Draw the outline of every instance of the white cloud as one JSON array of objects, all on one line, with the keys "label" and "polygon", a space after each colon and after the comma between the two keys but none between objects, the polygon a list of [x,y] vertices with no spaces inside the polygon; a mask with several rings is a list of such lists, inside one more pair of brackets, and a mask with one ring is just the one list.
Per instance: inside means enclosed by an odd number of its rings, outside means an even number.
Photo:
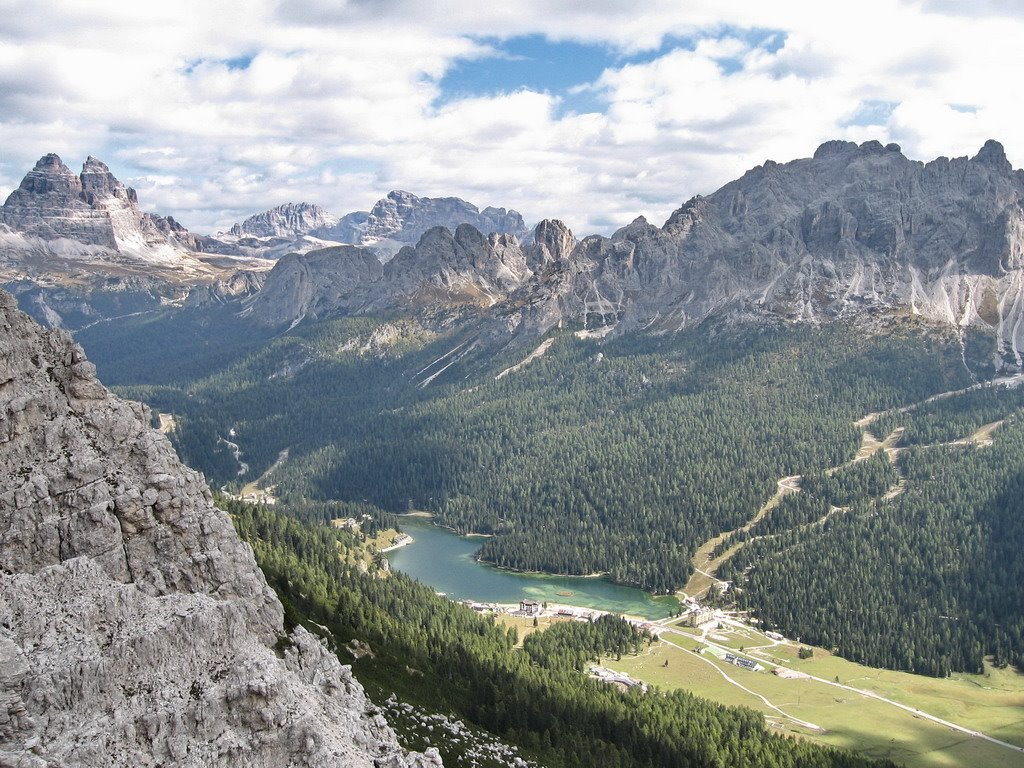
[{"label": "white cloud", "polygon": [[[643,4],[598,0],[558,10],[543,0],[484,5],[466,0],[375,2],[371,0],[255,0],[242,4],[113,2],[97,0],[0,0],[0,192],[6,193],[43,152],[58,151],[71,166],[94,153],[139,189],[141,201],[201,232],[223,227],[250,213],[289,200],[315,201],[338,213],[365,208],[392,187],[427,195],[457,194],[478,204],[514,206],[528,218],[561,217],[580,232],[606,231],[642,213],[659,222],[691,194],[709,192],[757,163],[807,156],[826,138],[897,140],[912,158],[973,153],[989,136],[1002,140],[1014,165],[1024,164],[1024,108],[1012,94],[1024,71],[1018,43],[1024,28],[1011,3],[995,0],[965,16],[952,3],[865,0],[852,6],[797,0],[775,3],[659,0]],[[528,34],[602,45],[615,52],[601,77],[576,89],[595,98],[602,110],[581,115],[562,111],[559,94],[524,90],[438,103],[440,78],[458,61],[474,61],[493,53],[493,40]],[[776,51],[755,46],[748,30],[780,29],[785,44]],[[890,114],[849,125],[864,104],[895,104]],[[655,54],[670,36],[686,36],[694,45]]]}]

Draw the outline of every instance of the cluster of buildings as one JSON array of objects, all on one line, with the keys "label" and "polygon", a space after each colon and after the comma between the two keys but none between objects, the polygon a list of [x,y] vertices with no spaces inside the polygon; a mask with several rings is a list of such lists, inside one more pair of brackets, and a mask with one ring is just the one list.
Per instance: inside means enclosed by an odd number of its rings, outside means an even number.
[{"label": "cluster of buildings", "polygon": [[241,501],[253,504],[272,506],[276,504],[276,498],[267,490],[258,490],[252,492],[238,495],[236,498]]},{"label": "cluster of buildings", "polygon": [[513,616],[531,618],[543,616],[550,616],[567,619],[591,621],[605,612],[562,605],[548,607],[547,603],[529,599],[524,599],[519,602],[518,608],[511,607],[506,611]]},{"label": "cluster of buildings", "polygon": [[373,519],[369,514],[363,514],[360,519],[352,518],[336,518],[329,521],[332,527],[345,530],[359,531],[363,521]]}]

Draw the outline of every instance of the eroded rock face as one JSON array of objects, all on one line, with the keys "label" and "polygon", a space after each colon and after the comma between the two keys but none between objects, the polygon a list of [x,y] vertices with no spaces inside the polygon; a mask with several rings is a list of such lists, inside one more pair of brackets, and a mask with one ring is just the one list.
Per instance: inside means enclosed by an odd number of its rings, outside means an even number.
[{"label": "eroded rock face", "polygon": [[486,235],[491,233],[508,234],[521,238],[528,232],[519,212],[489,206],[481,210],[474,205],[456,197],[437,198],[419,197],[408,192],[395,190],[379,200],[369,212],[354,212],[342,217],[335,225],[317,230],[312,233],[325,239],[371,247],[388,257],[398,252],[403,246],[416,244],[428,230],[441,226],[453,231],[463,224],[469,224]]},{"label": "eroded rock face", "polygon": [[308,203],[287,203],[250,217],[243,222],[234,225],[230,230],[230,234],[238,237],[249,236],[258,238],[299,236],[307,234],[315,229],[329,227],[337,223],[337,218],[319,206]]},{"label": "eroded rock face", "polygon": [[526,262],[529,253],[515,236],[495,233],[485,236],[472,225],[461,225],[452,232],[441,226],[426,231],[415,246],[406,246],[382,267],[375,253],[368,248],[348,245],[289,255],[279,260],[269,274],[263,287],[248,303],[243,313],[261,325],[276,327],[340,313],[373,313],[412,310],[438,311],[459,310],[482,311],[502,301],[532,275]]},{"label": "eroded rock face", "polygon": [[313,319],[341,311],[351,310],[365,302],[365,291],[368,286],[379,282],[383,269],[375,254],[365,249],[346,245],[299,254],[289,254],[280,259],[268,275],[263,287],[249,302],[243,312],[260,324],[273,327],[296,323],[307,318]]},{"label": "eroded rock face", "polygon": [[16,309],[11,296],[0,291],[0,765],[23,766],[288,766],[427,766],[440,761],[403,752],[350,673],[317,639],[300,629],[286,636],[281,606],[256,565],[250,548],[237,538],[226,515],[215,508],[202,477],[181,464],[167,439],[149,427],[149,413],[143,406],[114,398],[96,379],[94,368],[64,332],[42,330]]},{"label": "eroded rock face", "polygon": [[372,303],[373,307],[388,308],[397,305],[425,306],[434,303],[488,307],[496,303],[521,284],[529,275],[524,252],[518,240],[513,236],[493,234],[488,236],[469,224],[462,224],[452,232],[444,227],[435,227],[424,233],[415,247],[407,246],[384,266],[383,281]]},{"label": "eroded rock face", "polygon": [[974,158],[939,158],[926,164],[905,158],[896,144],[832,142],[822,145],[812,157],[780,165],[769,160],[709,196],[692,198],[658,228],[640,218],[608,238],[588,237],[578,244],[560,266],[554,260],[546,278],[544,269],[517,294],[495,312],[507,314],[507,325],[541,333],[566,320],[592,328],[614,326],[617,333],[633,330],[672,331],[724,313],[807,322],[863,318],[877,312],[908,312],[958,330],[976,326],[994,338],[993,367],[1022,367],[1024,351],[1024,173],[1012,169],[999,143],[990,140]]},{"label": "eroded rock face", "polygon": [[172,218],[145,213],[140,209],[135,191],[117,180],[106,165],[94,157],[88,157],[79,176],[75,175],[56,154],[48,154],[40,159],[0,209],[0,223],[22,236],[47,241],[64,239],[78,244],[143,255],[147,249],[161,247],[190,251],[202,250],[202,239],[192,234]]}]

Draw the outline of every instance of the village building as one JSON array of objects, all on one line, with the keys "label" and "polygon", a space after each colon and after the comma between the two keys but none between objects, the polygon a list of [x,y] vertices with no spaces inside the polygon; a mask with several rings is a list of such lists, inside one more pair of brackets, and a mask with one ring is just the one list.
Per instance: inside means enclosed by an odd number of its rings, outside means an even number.
[{"label": "village building", "polygon": [[536,601],[528,599],[520,600],[520,605],[519,609],[521,613],[527,616],[539,616],[541,612],[541,604]]},{"label": "village building", "polygon": [[694,627],[699,627],[715,620],[715,614],[713,609],[697,607],[690,611],[685,617],[687,626]]}]

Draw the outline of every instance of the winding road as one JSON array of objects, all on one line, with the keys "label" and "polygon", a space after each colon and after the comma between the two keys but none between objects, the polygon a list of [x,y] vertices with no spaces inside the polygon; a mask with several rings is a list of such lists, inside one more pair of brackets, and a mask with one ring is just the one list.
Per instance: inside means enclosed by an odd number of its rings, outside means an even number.
[{"label": "winding road", "polygon": [[[1024,755],[1024,747],[1007,742],[927,713],[919,709],[903,704],[871,691],[858,688],[802,672],[773,662],[774,666],[800,677],[876,700],[908,712],[914,716],[932,722],[968,736],[980,739]],[[820,726],[804,721],[786,713],[763,696],[749,689],[733,680],[713,662],[697,654],[701,660],[712,665],[731,683],[763,701],[768,707],[789,719],[811,729],[821,730]],[[666,632],[677,634],[692,639],[693,635],[681,631],[670,626],[665,627],[659,634],[659,639],[672,647],[685,651],[687,649],[663,637]],[[702,634],[701,643],[725,652],[736,653],[734,649],[719,645],[707,639],[707,631]],[[741,622],[726,618],[718,619],[728,625],[750,631],[750,627]],[[750,651],[782,644],[767,637],[770,641],[768,645],[746,649]]]}]

